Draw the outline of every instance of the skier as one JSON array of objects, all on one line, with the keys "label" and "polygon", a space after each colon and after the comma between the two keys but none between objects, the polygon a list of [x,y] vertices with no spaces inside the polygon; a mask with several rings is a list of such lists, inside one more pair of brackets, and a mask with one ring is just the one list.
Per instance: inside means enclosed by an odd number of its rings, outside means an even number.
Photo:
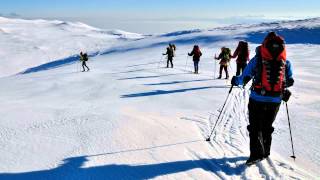
[{"label": "skier", "polygon": [[188,53],[189,56],[193,56],[194,68],[194,73],[197,74],[198,74],[199,66],[200,57],[202,56],[202,53],[198,45],[194,45],[193,49],[191,53]]},{"label": "skier", "polygon": [[176,45],[172,43],[170,43],[169,46],[173,51],[173,57],[177,56],[176,55],[175,53],[176,49]]},{"label": "skier", "polygon": [[248,43],[244,41],[239,41],[239,43],[233,55],[232,54],[232,58],[237,58],[236,63],[237,63],[237,67],[236,76],[239,76],[243,71],[247,65],[247,61],[249,61],[249,52]]},{"label": "skier", "polygon": [[174,51],[172,47],[171,48],[171,44],[169,44],[169,46],[167,48],[166,54],[165,52],[163,55],[167,55],[167,68],[169,68],[169,61],[171,65],[171,68],[173,68],[173,63]]},{"label": "skier", "polygon": [[221,52],[217,58],[215,54],[215,59],[217,60],[221,60],[219,64],[220,64],[220,68],[219,75],[218,79],[221,79],[222,77],[222,72],[223,68],[226,74],[226,78],[224,79],[229,79],[228,67],[229,63],[230,60],[232,55],[231,54],[231,50],[229,48],[223,47],[221,48]]},{"label": "skier", "polygon": [[80,52],[80,61],[82,62],[82,66],[83,70],[82,72],[85,72],[85,66],[87,69],[88,72],[90,70],[88,66],[86,65],[86,61],[88,61],[88,57],[87,53]]},{"label": "skier", "polygon": [[294,81],[292,75],[292,67],[290,61],[287,60],[286,53],[285,43],[283,38],[274,32],[270,32],[266,37],[261,46],[257,47],[255,57],[251,60],[241,76],[233,76],[231,83],[233,85],[246,85],[252,78],[253,80],[248,108],[249,112],[249,124],[247,128],[249,132],[250,142],[250,156],[246,162],[247,165],[251,165],[262,160],[270,155],[270,151],[272,138],[272,134],[274,130],[272,126],[278,112],[280,106],[281,100],[288,101],[289,97],[291,93],[287,88],[293,85]]}]

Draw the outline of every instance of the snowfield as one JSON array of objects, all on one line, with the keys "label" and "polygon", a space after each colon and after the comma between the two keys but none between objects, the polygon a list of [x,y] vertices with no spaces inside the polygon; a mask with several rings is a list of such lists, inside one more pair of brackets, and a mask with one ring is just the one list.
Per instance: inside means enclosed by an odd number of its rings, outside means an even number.
[{"label": "snowfield", "polygon": [[[136,179],[318,179],[320,164],[320,111],[320,88],[318,84],[320,76],[320,18],[297,21],[291,21],[252,25],[237,25],[205,30],[194,30],[147,36],[115,30],[101,30],[79,23],[38,20],[23,20],[0,18],[0,107],[0,180],[39,180]],[[292,90],[293,96],[289,103],[289,107],[295,151],[297,158],[295,162],[291,158],[291,145],[285,108],[282,105],[275,123],[271,157],[248,168],[244,164],[249,154],[249,141],[247,129],[247,108],[249,89],[234,88],[216,128],[210,142],[205,141],[216,121],[217,116],[230,88],[229,81],[214,79],[214,70],[218,71],[218,64],[212,60],[222,46],[230,47],[234,51],[240,39],[249,40],[252,58],[255,49],[269,30],[275,30],[286,38],[288,57],[293,64],[296,83]],[[200,75],[192,74],[192,58],[187,57],[194,44],[199,44],[203,54],[200,64]],[[165,68],[165,57],[161,56],[169,42],[173,42],[178,46],[173,68]],[[87,51],[91,55],[88,63],[91,72],[81,72],[77,55],[80,50]],[[236,66],[233,60],[230,69],[231,75],[235,73]]]},{"label": "snowfield", "polygon": [[81,51],[96,52],[115,45],[129,39],[140,39],[144,37],[143,35],[116,30],[111,31],[98,29],[79,22],[50,21],[40,20],[31,20],[9,19],[0,17],[0,55],[1,59],[0,76],[5,76],[20,72],[29,68],[68,57],[71,57],[69,61]]}]

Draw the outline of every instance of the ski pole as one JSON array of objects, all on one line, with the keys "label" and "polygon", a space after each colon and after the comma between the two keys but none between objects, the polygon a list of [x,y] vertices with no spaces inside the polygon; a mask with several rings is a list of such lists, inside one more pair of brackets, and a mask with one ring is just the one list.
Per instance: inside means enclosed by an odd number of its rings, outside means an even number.
[{"label": "ski pole", "polygon": [[291,125],[290,120],[288,107],[287,102],[285,102],[286,106],[287,115],[288,119],[288,123],[289,127],[290,135],[291,142],[292,152],[293,153],[292,156],[289,156],[295,160],[296,158],[294,151],[293,141],[291,129]]},{"label": "ski pole", "polygon": [[233,69],[231,63],[229,61],[229,67],[231,72],[233,72]]},{"label": "ski pole", "polygon": [[233,84],[230,89],[226,99],[220,112],[216,122],[209,136],[206,140],[206,141],[210,141],[211,139],[211,137],[215,129],[216,125],[217,125],[221,115],[228,100],[233,88]]},{"label": "ski pole", "polygon": [[81,72],[82,62],[83,61],[79,61],[79,72]]},{"label": "ski pole", "polygon": [[187,71],[187,67],[189,56],[188,54],[186,61],[185,67],[185,71]]},{"label": "ski pole", "polygon": [[80,72],[80,61],[78,61],[77,64],[77,72]]},{"label": "ski pole", "polygon": [[162,55],[158,64],[158,70],[160,67],[160,65],[163,58],[163,55]]},{"label": "ski pole", "polygon": [[[215,62],[214,67],[214,79],[216,79],[216,67],[217,61],[218,60],[214,59]],[[216,58],[216,53],[215,56]]]}]

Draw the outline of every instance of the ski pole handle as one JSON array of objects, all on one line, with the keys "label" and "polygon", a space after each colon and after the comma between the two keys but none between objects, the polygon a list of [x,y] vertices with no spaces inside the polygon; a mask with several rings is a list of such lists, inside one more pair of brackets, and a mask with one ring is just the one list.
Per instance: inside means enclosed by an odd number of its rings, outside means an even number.
[{"label": "ski pole handle", "polygon": [[231,85],[231,87],[229,91],[229,95],[231,93],[234,86],[235,85]]}]

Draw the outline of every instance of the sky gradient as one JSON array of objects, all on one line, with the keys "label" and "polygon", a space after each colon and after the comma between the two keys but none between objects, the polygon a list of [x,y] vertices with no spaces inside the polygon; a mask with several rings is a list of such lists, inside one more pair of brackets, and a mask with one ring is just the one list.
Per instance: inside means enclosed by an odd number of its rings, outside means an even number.
[{"label": "sky gradient", "polygon": [[239,21],[258,21],[262,19],[299,19],[313,17],[320,17],[320,0],[270,0],[266,1],[256,0],[202,0],[198,1],[192,0],[96,0],[1,0],[0,12],[3,16],[14,13],[26,18],[33,18],[56,19],[82,21],[98,27],[107,28],[118,28],[126,30],[133,30],[140,31],[134,23],[144,23],[144,25],[152,27],[157,24],[166,23],[167,26],[174,26],[174,22],[178,24],[188,24],[197,25],[202,28],[219,24],[225,24],[236,23]]}]

